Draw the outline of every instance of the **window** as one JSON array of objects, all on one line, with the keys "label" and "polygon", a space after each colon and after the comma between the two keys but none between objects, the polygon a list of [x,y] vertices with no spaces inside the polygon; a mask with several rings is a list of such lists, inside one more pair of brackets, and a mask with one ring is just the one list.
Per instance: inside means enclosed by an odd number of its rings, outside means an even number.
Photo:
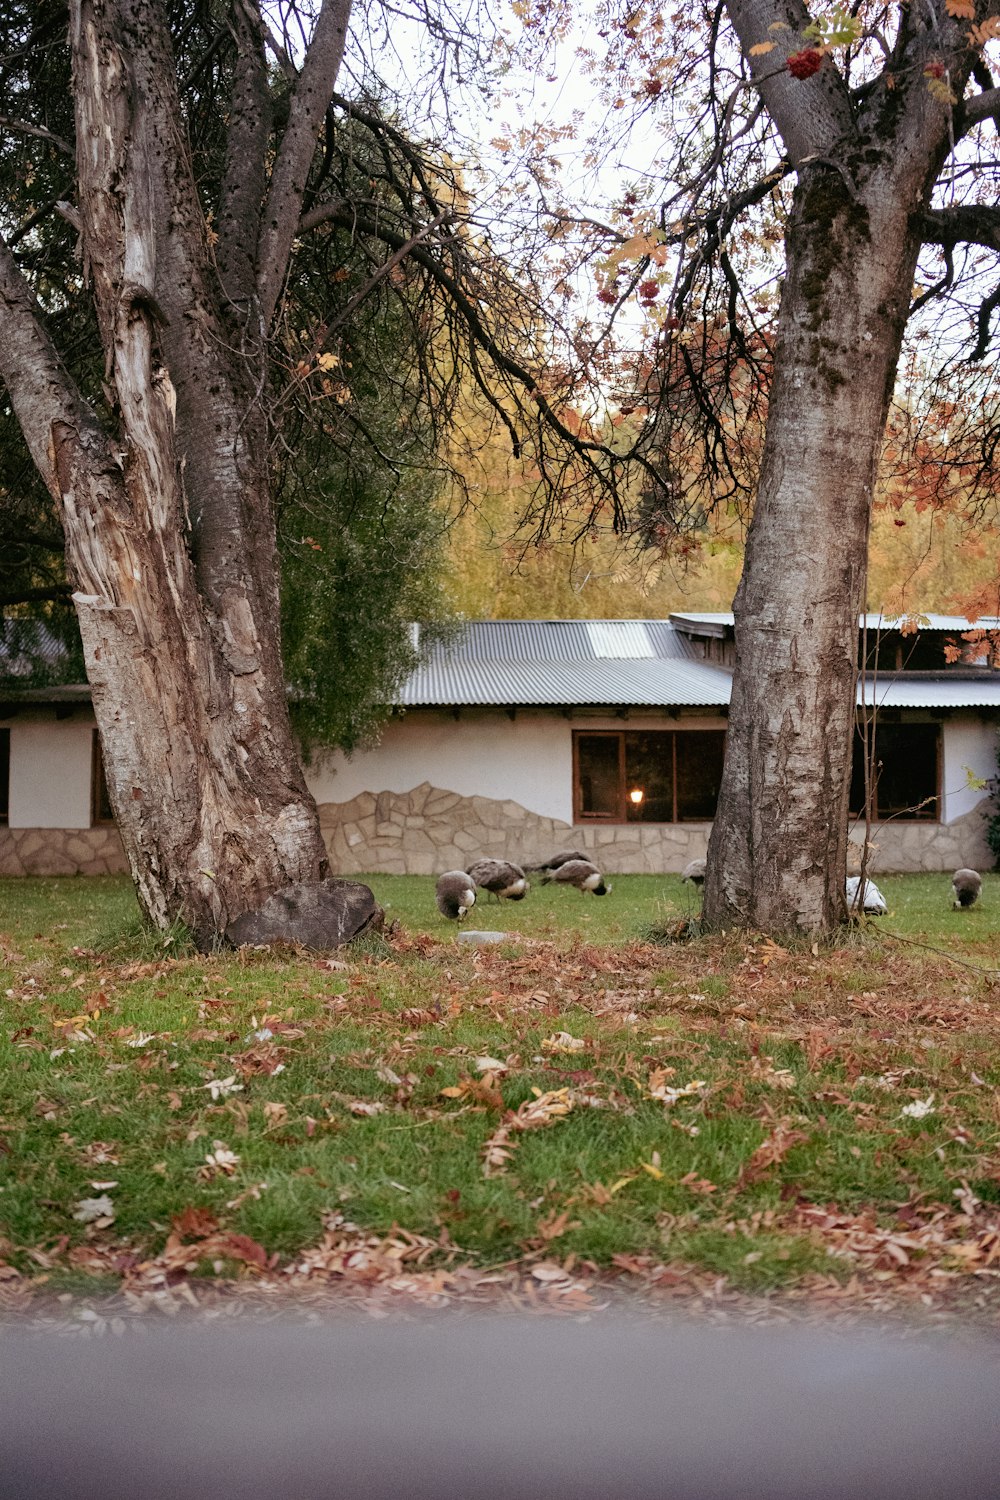
[{"label": "window", "polygon": [[93,732],[91,780],[91,824],[114,821],[104,769],[99,732],[95,728]]},{"label": "window", "polygon": [[[940,776],[939,771],[940,728],[934,723],[892,723],[878,722],[875,727],[875,766],[872,817],[878,821],[889,818],[934,821],[939,819]],[[850,808],[852,814],[864,815],[864,748],[860,727],[854,739]]]},{"label": "window", "polygon": [[725,730],[670,731],[581,731],[574,733],[574,817],[577,822],[642,823],[664,823],[712,820],[721,781],[725,742]]},{"label": "window", "polygon": [[2,728],[0,732],[0,826],[6,826],[9,821],[10,750],[10,728]]}]

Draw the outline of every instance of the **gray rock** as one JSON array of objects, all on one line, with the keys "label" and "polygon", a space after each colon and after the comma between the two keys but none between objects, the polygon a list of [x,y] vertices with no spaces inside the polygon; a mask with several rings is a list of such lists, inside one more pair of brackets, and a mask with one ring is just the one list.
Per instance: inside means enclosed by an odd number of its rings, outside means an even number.
[{"label": "gray rock", "polygon": [[225,936],[234,946],[257,945],[284,942],[322,951],[340,947],[363,933],[382,929],[384,914],[368,887],[358,882],[339,879],[329,879],[321,882],[292,884],[273,894],[258,910],[242,912],[227,927]]},{"label": "gray rock", "polygon": [[515,935],[503,932],[468,929],[456,932],[457,942],[477,945],[499,943]]}]

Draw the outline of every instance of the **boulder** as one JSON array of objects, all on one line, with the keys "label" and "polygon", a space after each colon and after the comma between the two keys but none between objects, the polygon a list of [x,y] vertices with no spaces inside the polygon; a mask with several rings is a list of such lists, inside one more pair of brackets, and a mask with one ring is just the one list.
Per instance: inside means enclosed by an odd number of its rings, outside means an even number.
[{"label": "boulder", "polygon": [[241,913],[226,928],[225,938],[235,946],[260,945],[282,942],[322,951],[340,947],[366,932],[381,930],[385,916],[369,888],[362,883],[340,879],[328,879],[320,882],[291,884],[274,893],[258,909]]}]

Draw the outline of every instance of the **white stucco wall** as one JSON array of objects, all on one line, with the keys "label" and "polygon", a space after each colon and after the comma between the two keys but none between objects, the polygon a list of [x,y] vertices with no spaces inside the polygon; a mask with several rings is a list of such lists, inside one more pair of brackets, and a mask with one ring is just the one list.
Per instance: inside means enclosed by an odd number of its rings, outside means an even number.
[{"label": "white stucco wall", "polygon": [[520,713],[512,720],[502,712],[463,711],[457,720],[448,712],[416,710],[387,723],[377,746],[356,752],[351,759],[336,751],[306,769],[307,781],[318,803],[344,803],[364,792],[406,792],[424,782],[463,795],[515,801],[541,816],[572,822],[572,723],[562,715]]},{"label": "white stucco wall", "polygon": [[34,720],[13,719],[10,724],[10,799],[9,827],[17,828],[88,829],[91,825],[91,777],[93,724],[75,719],[60,721],[51,716]]},{"label": "white stucco wall", "polygon": [[631,714],[627,720],[615,716],[567,717],[558,711],[538,712],[519,711],[513,720],[503,711],[462,710],[457,720],[451,713],[432,710],[414,710],[387,725],[378,746],[357,752],[350,758],[335,752],[307,769],[307,781],[318,803],[344,803],[365,792],[406,792],[424,782],[462,795],[514,801],[537,815],[571,823],[573,818],[572,733],[584,729],[660,729],[725,727],[725,721],[716,717]]},{"label": "white stucco wall", "polygon": [[998,727],[995,721],[989,722],[972,713],[955,715],[944,722],[942,765],[943,823],[950,823],[969,812],[981,802],[988,793],[969,785],[970,775],[987,781],[997,776],[996,754],[998,739]]}]

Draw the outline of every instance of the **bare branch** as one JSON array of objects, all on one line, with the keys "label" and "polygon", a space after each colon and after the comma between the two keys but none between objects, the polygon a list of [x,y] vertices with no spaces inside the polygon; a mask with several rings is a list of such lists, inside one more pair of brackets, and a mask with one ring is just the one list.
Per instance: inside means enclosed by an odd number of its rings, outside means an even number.
[{"label": "bare branch", "polygon": [[262,25],[258,12],[248,3],[234,5],[231,26],[237,50],[226,140],[226,166],[220,196],[217,261],[224,290],[231,303],[248,304],[256,291],[257,270],[255,254],[260,233],[260,217],[265,191],[265,167],[272,112]]},{"label": "bare branch", "polygon": [[53,145],[63,154],[73,158],[74,154],[74,149],[72,145],[61,137],[43,127],[6,116],[0,116],[0,129],[5,129],[19,133],[33,136],[47,141]]},{"label": "bare branch", "polygon": [[289,120],[271,177],[264,210],[257,256],[259,301],[265,326],[271,322],[286,272],[319,129],[324,118],[344,52],[351,0],[324,0],[305,62],[293,91]]},{"label": "bare branch", "polygon": [[958,128],[961,133],[966,133],[976,125],[987,120],[1000,121],[1000,88],[991,87],[963,100],[960,107]]},{"label": "bare branch", "polygon": [[954,246],[961,242],[981,245],[1000,252],[1000,207],[970,204],[944,209],[930,210],[919,217],[918,226],[924,243]]}]

